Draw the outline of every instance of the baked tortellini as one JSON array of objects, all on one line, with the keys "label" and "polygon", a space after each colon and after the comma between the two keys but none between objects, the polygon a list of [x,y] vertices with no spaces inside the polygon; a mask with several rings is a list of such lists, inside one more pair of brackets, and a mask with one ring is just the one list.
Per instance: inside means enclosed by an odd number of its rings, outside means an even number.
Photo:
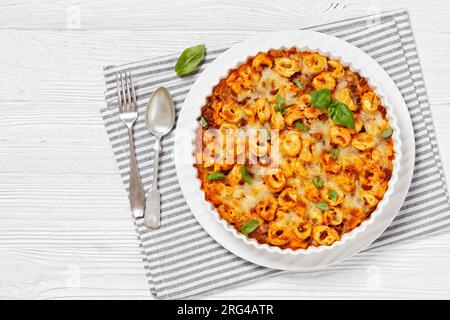
[{"label": "baked tortellini", "polygon": [[295,157],[300,152],[301,148],[301,141],[300,137],[298,133],[293,131],[289,131],[284,136],[283,134],[280,146],[281,152],[288,157]]},{"label": "baked tortellini", "polygon": [[[386,192],[392,172],[395,155],[393,147],[392,131],[382,102],[366,80],[339,61],[314,52],[302,51],[293,48],[259,53],[234,69],[215,86],[202,109],[194,145],[195,166],[207,201],[215,207],[219,216],[242,234],[259,242],[284,249],[303,250],[313,246],[330,246],[371,216]],[[328,90],[333,103],[345,105],[354,118],[354,126],[343,126],[329,110],[317,107],[314,97],[320,90]]]},{"label": "baked tortellini", "polygon": [[325,72],[324,72],[313,78],[312,82],[312,86],[317,90],[324,89],[328,89],[331,91],[335,88],[336,84],[335,78],[329,73]]},{"label": "baked tortellini", "polygon": [[275,59],[275,65],[274,70],[284,77],[289,77],[300,70],[301,66],[301,65],[298,60],[293,58],[287,57],[281,57]]},{"label": "baked tortellini", "polygon": [[277,211],[278,205],[277,200],[273,198],[269,197],[265,198],[264,198],[259,201],[255,208],[256,213],[263,219],[266,221],[272,221],[274,218]]}]

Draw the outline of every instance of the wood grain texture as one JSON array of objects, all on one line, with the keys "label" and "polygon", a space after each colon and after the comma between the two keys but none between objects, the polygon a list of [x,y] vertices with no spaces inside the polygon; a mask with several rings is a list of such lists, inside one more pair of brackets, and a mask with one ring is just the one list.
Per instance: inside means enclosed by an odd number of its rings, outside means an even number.
[{"label": "wood grain texture", "polygon": [[[190,45],[201,43],[212,46],[239,41],[264,31],[297,28],[299,23],[316,24],[343,17],[371,13],[392,8],[393,1],[344,0],[340,1],[287,0],[269,1],[232,0],[228,1],[157,1],[137,0],[131,5],[125,0],[99,1],[76,0],[60,1],[25,1],[5,0],[0,3],[0,40],[3,45],[0,55],[0,212],[0,298],[70,299],[75,298],[126,298],[151,299],[126,196],[98,109],[104,105],[102,67],[108,64],[121,63],[179,51]],[[337,266],[334,271],[327,270],[305,274],[287,274],[204,296],[200,298],[237,299],[262,298],[450,298],[450,233],[445,233],[363,253]],[[445,171],[450,172],[450,96],[447,91],[450,80],[450,3],[442,0],[432,2],[403,0],[395,3],[397,7],[403,5],[409,9],[424,72]]]}]

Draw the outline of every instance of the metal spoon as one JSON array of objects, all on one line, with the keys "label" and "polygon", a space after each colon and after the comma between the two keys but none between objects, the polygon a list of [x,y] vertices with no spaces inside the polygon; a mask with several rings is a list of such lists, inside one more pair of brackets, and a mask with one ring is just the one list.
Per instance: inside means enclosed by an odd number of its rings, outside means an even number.
[{"label": "metal spoon", "polygon": [[157,187],[157,185],[159,154],[161,147],[161,138],[170,132],[175,122],[175,107],[171,96],[167,89],[163,87],[160,87],[153,93],[148,102],[145,117],[146,125],[148,129],[156,138],[154,149],[153,181],[151,189],[147,193],[144,219],[144,223],[147,228],[156,229],[160,227],[160,193]]}]

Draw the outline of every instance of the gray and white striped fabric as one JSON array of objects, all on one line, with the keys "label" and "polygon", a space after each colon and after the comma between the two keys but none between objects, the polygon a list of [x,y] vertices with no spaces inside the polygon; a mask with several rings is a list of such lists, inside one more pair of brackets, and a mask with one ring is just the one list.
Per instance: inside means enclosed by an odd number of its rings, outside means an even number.
[{"label": "gray and white striped fabric", "polygon": [[[450,226],[450,209],[448,193],[420,65],[408,15],[405,10],[398,10],[311,27],[299,26],[295,27],[327,33],[343,39],[362,49],[376,60],[390,75],[400,90],[408,106],[414,126],[416,149],[415,171],[410,189],[404,204],[391,225],[367,250],[377,247],[436,232]],[[143,259],[151,292],[159,298],[180,298],[243,283],[280,272],[255,265],[233,255],[218,244],[201,228],[187,206],[177,180],[173,156],[174,138],[173,133],[163,140],[163,152],[161,156],[158,183],[161,192],[162,224],[160,230],[147,230],[143,225],[143,219],[134,219],[142,248]],[[115,72],[124,71],[132,72],[138,96],[139,116],[134,132],[139,170],[146,189],[151,186],[153,155],[152,148],[154,140],[145,128],[143,115],[147,100],[155,88],[162,85],[168,88],[173,96],[177,111],[181,108],[186,95],[200,73],[217,57],[228,48],[224,47],[209,50],[199,72],[191,76],[180,78],[174,73],[173,68],[179,53],[123,65],[106,67],[104,71],[106,90],[105,94],[107,105],[101,112],[113,149],[125,187],[129,184],[129,148],[127,130],[118,117]]]}]

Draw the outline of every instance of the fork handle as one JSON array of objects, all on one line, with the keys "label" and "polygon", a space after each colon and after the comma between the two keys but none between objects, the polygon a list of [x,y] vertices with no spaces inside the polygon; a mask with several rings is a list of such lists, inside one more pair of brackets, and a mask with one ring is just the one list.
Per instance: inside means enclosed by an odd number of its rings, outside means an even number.
[{"label": "fork handle", "polygon": [[143,186],[140,177],[137,164],[133,135],[133,130],[131,125],[128,129],[129,136],[130,154],[130,168],[129,191],[129,196],[131,209],[135,217],[143,217],[144,213],[145,199],[145,194]]}]

